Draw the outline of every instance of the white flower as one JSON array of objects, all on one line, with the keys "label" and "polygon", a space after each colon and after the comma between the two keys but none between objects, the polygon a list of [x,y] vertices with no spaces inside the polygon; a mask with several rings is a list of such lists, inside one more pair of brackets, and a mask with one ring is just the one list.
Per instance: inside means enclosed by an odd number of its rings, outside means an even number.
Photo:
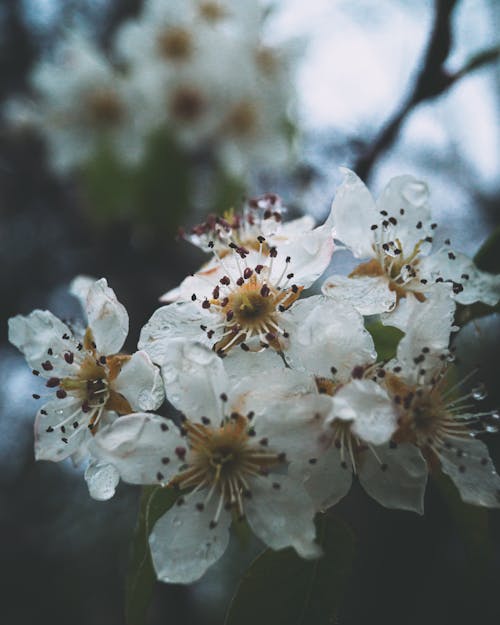
[{"label": "white flower", "polygon": [[328,265],[333,251],[332,231],[328,220],[322,225],[276,247],[263,236],[258,236],[249,249],[231,241],[226,248],[226,254],[222,254],[212,245],[217,262],[211,271],[201,272],[183,281],[181,291],[185,294],[190,293],[189,301],[176,303],[158,309],[142,331],[139,346],[148,352],[154,361],[161,365],[166,343],[172,338],[183,336],[204,342],[223,355],[238,345],[247,352],[269,348],[281,351],[300,362],[300,338],[296,330],[303,324],[309,334],[314,331],[322,332],[322,326],[313,327],[313,323],[306,323],[307,318],[321,309],[323,317],[334,320],[336,311],[342,306],[322,296],[313,297],[295,304],[302,291],[313,283]]},{"label": "white flower", "polygon": [[88,162],[102,146],[109,145],[117,158],[129,164],[137,162],[142,156],[145,137],[152,126],[143,113],[146,107],[147,100],[138,82],[122,77],[97,48],[90,38],[81,33],[73,32],[62,41],[56,50],[54,59],[41,61],[35,68],[31,76],[31,83],[37,98],[37,118],[32,120],[48,141],[50,161],[57,172],[65,173]]},{"label": "white flower", "polygon": [[[164,395],[159,372],[145,352],[137,352],[131,356],[119,354],[128,332],[128,314],[104,279],[93,282],[80,278],[74,282],[73,289],[83,301],[89,325],[85,331],[74,331],[48,311],[36,310],[27,316],[19,315],[9,320],[9,339],[24,355],[34,374],[47,379],[46,386],[52,398],[45,402],[38,412],[35,423],[35,455],[37,459],[59,461],[71,456],[76,462],[87,456],[87,445],[101,426],[114,420],[117,416],[139,410],[152,410],[162,403]],[[85,474],[91,494],[98,499],[105,499],[113,495],[119,475],[112,468],[99,465],[92,461]]]},{"label": "white flower", "polygon": [[[183,238],[202,250],[211,254],[212,258],[199,269],[195,275],[210,278],[220,266],[219,256],[223,258],[229,253],[229,245],[256,251],[261,248],[260,238],[264,236],[266,249],[289,243],[303,236],[314,228],[314,219],[308,215],[289,221],[282,221],[286,210],[280,197],[275,194],[270,193],[248,200],[244,206],[241,214],[229,212],[222,217],[211,214],[205,222],[193,227],[188,233],[182,232]],[[190,299],[192,294],[191,282],[188,277],[180,286],[167,292],[159,300],[167,302]]]},{"label": "white flower", "polygon": [[362,314],[393,313],[384,317],[384,322],[405,330],[412,309],[426,299],[437,283],[444,282],[450,283],[450,293],[458,303],[468,304],[479,300],[493,306],[500,298],[500,278],[478,270],[471,259],[450,249],[449,243],[435,253],[430,253],[436,224],[431,223],[426,184],[408,175],[392,178],[376,203],[360,179],[352,171],[344,170],[345,180],[338,190],[332,206],[332,217],[337,237],[350,249],[356,258],[369,259],[361,264],[347,277],[335,275],[327,279],[323,286],[323,292],[333,298],[350,301]]},{"label": "white flower", "polygon": [[407,334],[400,341],[397,352],[397,358],[385,367],[384,387],[389,393],[398,412],[399,427],[394,439],[415,446],[424,451],[431,470],[437,463],[452,478],[464,502],[491,507],[500,507],[500,478],[497,474],[484,443],[475,438],[477,434],[487,431],[496,431],[499,417],[495,412],[474,412],[474,401],[482,398],[483,393],[479,388],[462,394],[458,392],[464,381],[450,387],[448,377],[450,362],[453,358],[448,349],[449,338],[452,328],[454,307],[445,294],[434,298],[427,305],[415,310],[410,317]]},{"label": "white flower", "polygon": [[150,540],[153,561],[159,580],[175,583],[189,583],[199,578],[223,553],[228,543],[230,522],[245,518],[256,535],[274,550],[292,546],[304,558],[316,557],[321,552],[315,542],[314,507],[300,480],[287,475],[287,464],[309,453],[313,446],[313,423],[324,418],[327,405],[320,396],[289,397],[263,402],[259,392],[260,380],[244,381],[242,388],[232,388],[220,358],[204,346],[179,339],[171,343],[162,371],[168,399],[188,417],[179,428],[170,421],[154,415],[133,415],[120,418],[97,434],[93,441],[94,453],[105,462],[113,464],[124,480],[137,484],[167,484],[183,491],[175,506],[154,525]]},{"label": "white flower", "polygon": [[352,378],[345,374],[338,376],[335,367],[329,377],[316,377],[317,390],[330,400],[330,408],[327,416],[317,433],[317,449],[315,462],[296,462],[291,467],[292,474],[304,480],[307,489],[319,510],[324,510],[336,503],[349,492],[353,474],[357,476],[366,492],[384,506],[423,513],[423,498],[427,477],[426,464],[417,448],[410,444],[397,445],[391,439],[397,427],[397,412],[386,391],[375,381],[384,371],[377,365],[361,365],[361,352],[351,360],[358,363],[352,370]]}]

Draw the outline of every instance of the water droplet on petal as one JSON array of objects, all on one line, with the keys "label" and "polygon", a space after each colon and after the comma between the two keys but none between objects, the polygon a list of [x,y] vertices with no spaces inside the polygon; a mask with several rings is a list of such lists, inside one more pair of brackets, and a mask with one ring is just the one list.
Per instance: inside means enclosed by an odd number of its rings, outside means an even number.
[{"label": "water droplet on petal", "polygon": [[481,384],[477,386],[472,390],[472,396],[474,400],[479,401],[484,400],[487,396],[487,392],[485,386]]}]

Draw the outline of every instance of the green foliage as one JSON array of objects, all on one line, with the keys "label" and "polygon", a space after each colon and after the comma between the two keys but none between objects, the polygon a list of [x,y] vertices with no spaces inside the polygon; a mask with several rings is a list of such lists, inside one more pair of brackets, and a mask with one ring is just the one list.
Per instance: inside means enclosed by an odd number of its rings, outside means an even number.
[{"label": "green foliage", "polygon": [[151,558],[148,539],[151,531],[156,522],[174,503],[178,495],[177,491],[159,486],[148,486],[143,488],[137,524],[132,541],[129,568],[126,583],[126,593],[125,616],[127,625],[142,625],[146,619],[156,578]]},{"label": "green foliage", "polygon": [[395,327],[385,326],[380,322],[376,321],[367,324],[366,329],[369,331],[373,338],[379,361],[387,361],[394,357],[395,357],[398,344],[404,333]]},{"label": "green foliage", "polygon": [[321,515],[317,522],[318,539],[325,555],[318,560],[302,560],[291,547],[280,551],[266,550],[254,561],[242,580],[231,602],[224,625],[327,625],[335,622],[351,571],[355,548],[353,535],[350,529],[339,519],[330,515]]}]

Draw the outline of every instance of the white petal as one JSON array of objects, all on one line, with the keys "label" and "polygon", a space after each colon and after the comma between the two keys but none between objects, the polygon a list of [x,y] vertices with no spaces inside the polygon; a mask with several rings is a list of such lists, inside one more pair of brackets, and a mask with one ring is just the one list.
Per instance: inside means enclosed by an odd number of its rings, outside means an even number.
[{"label": "white petal", "polygon": [[[71,330],[49,311],[35,310],[27,316],[18,315],[9,320],[9,341],[23,353],[30,367],[39,371],[43,377],[63,377],[75,372],[76,365],[69,365],[64,359],[63,354],[73,344],[61,338],[63,335],[72,336]],[[49,359],[53,368],[47,372],[41,365]],[[48,356],[49,348],[53,351],[53,356]]]},{"label": "white petal", "polygon": [[180,506],[175,505],[157,521],[150,536],[149,541],[153,563],[158,579],[168,583],[191,583],[202,577],[206,570],[222,556],[229,542],[229,528],[231,521],[231,515],[223,509],[215,527],[210,527],[210,523],[215,517],[218,498],[213,496],[200,512],[195,505],[204,503],[206,491],[202,491],[192,495],[188,495],[184,504]]},{"label": "white petal", "polygon": [[119,374],[112,384],[113,389],[123,395],[128,401],[133,411],[146,411],[153,410],[160,406],[164,399],[163,383],[161,378],[160,371],[151,361],[146,352],[142,351],[138,351],[123,365]]},{"label": "white petal", "polygon": [[416,179],[410,175],[403,175],[392,178],[386,186],[377,201],[377,207],[379,211],[385,211],[389,214],[381,218],[387,220],[392,217],[397,223],[393,226],[390,221],[387,229],[386,240],[399,240],[403,247],[404,254],[408,256],[419,242],[422,242],[420,248],[424,253],[431,245],[423,240],[432,232],[431,225],[431,213],[428,205],[429,191],[425,182]]},{"label": "white petal", "polygon": [[434,254],[422,259],[421,271],[431,282],[440,276],[445,280],[451,280],[463,286],[463,291],[455,295],[456,302],[466,305],[479,301],[491,306],[496,305],[500,299],[500,276],[481,271],[477,268],[472,259],[463,254],[445,248]]},{"label": "white petal", "polygon": [[256,443],[265,439],[265,447],[270,449],[277,453],[285,453],[288,462],[306,463],[315,461],[321,452],[321,442],[324,435],[323,426],[324,421],[331,409],[331,397],[315,394],[311,394],[287,399],[278,396],[259,405],[257,396],[253,401],[249,396],[246,407],[256,411],[252,422],[255,432]]},{"label": "white petal", "polygon": [[440,450],[439,456],[443,472],[450,476],[458,489],[461,497],[467,503],[496,508],[500,507],[500,479],[491,460],[487,446],[481,441],[477,439],[461,439],[449,438],[448,442],[454,445],[450,448],[444,447]]},{"label": "white petal", "polygon": [[282,373],[286,370],[283,360],[277,352],[271,349],[266,349],[259,352],[246,352],[241,349],[232,349],[223,360],[224,368],[229,378],[232,387],[242,379],[248,377],[255,380],[260,384],[267,385],[268,381],[278,379]]},{"label": "white petal", "polygon": [[[419,302],[413,298],[404,304],[409,310],[405,336],[400,340],[397,350],[397,360],[403,368],[404,375],[409,379],[417,379],[419,370],[423,368],[430,374],[439,366],[441,355],[448,347],[453,326],[455,304],[450,295],[449,285],[437,285],[429,291],[426,302]],[[422,361],[418,367],[414,359],[423,357]]]},{"label": "white petal", "polygon": [[367,315],[376,314],[392,310],[396,304],[396,293],[390,290],[388,281],[384,276],[376,277],[358,277],[350,278],[339,275],[335,275],[327,278],[322,287],[322,292],[337,301],[350,304],[362,315]]},{"label": "white petal", "polygon": [[228,272],[235,276],[239,277],[239,270],[232,254],[225,258],[222,266],[216,259],[212,259],[201,267],[194,275],[186,277],[177,288],[168,292],[159,299],[164,302],[175,301],[181,301],[190,302],[194,293],[201,303],[205,298],[211,299],[213,290],[218,284],[220,279]]},{"label": "white petal", "polygon": [[306,558],[313,558],[321,555],[321,550],[315,542],[314,507],[312,501],[303,486],[298,482],[285,475],[272,474],[267,477],[259,477],[252,480],[250,484],[250,488],[252,495],[245,503],[245,510],[249,524],[256,535],[266,544],[276,550],[291,546],[295,549],[300,556]]},{"label": "white petal", "polygon": [[[79,451],[89,438],[88,430],[85,423],[80,423],[84,416],[81,409],[82,401],[69,396],[63,399],[55,399],[46,403],[37,413],[34,429],[35,437],[35,459],[42,460],[60,461]],[[75,429],[74,423],[79,424]]]},{"label": "white petal", "polygon": [[[307,232],[302,236],[292,240],[278,247],[278,258],[282,260],[290,257],[290,263],[288,271],[294,274],[293,282],[307,288],[317,280],[328,267],[334,250],[334,245],[331,225],[326,224],[311,231]],[[277,275],[277,271],[273,270],[273,276]]]},{"label": "white petal", "polygon": [[120,478],[119,473],[113,465],[105,463],[100,463],[94,460],[90,462],[85,471],[84,475],[91,497],[97,500],[104,501],[113,497]]},{"label": "white petal", "polygon": [[127,337],[129,324],[128,315],[125,308],[117,299],[113,290],[108,287],[106,279],[102,278],[96,282],[88,291],[86,305],[88,324],[91,330],[99,353],[106,355],[118,353]]},{"label": "white petal", "polygon": [[393,405],[386,392],[372,380],[352,380],[338,391],[332,398],[331,419],[337,419],[352,421],[351,432],[366,442],[376,445],[380,445],[388,441],[396,428],[396,414]]},{"label": "white petal", "polygon": [[223,416],[224,407],[220,396],[229,391],[230,385],[221,359],[214,351],[199,343],[187,341],[183,339],[177,339],[169,342],[161,367],[167,398],[173,405],[191,419],[198,419],[203,416],[208,418],[214,423],[219,423]]},{"label": "white petal", "polygon": [[355,257],[360,258],[374,257],[371,225],[379,223],[380,217],[375,203],[370,193],[362,181],[352,171],[342,168],[345,177],[341,185],[337,190],[332,206],[332,214],[335,237],[341,241],[350,248]]},{"label": "white petal", "polygon": [[423,514],[424,510],[424,496],[428,473],[426,463],[417,447],[409,443],[404,443],[394,447],[389,444],[374,448],[377,458],[371,450],[365,450],[360,456],[358,468],[358,473],[360,481],[367,493],[385,507],[408,510]]},{"label": "white petal", "polygon": [[81,305],[84,310],[86,310],[86,306],[88,294],[90,289],[97,280],[96,278],[84,275],[79,275],[72,280],[69,287],[69,292],[79,300]]},{"label": "white petal", "polygon": [[335,367],[339,380],[349,377],[354,366],[374,362],[376,354],[371,336],[364,327],[363,318],[355,309],[345,304],[342,304],[324,296],[313,296],[298,301],[283,316],[283,323],[290,334],[289,345],[285,353],[285,358],[292,368],[298,368],[319,376],[332,377],[331,368]]},{"label": "white petal", "polygon": [[206,323],[207,315],[203,315],[201,308],[189,302],[172,303],[157,309],[145,326],[142,328],[138,345],[139,349],[146,351],[155,364],[161,365],[163,361],[168,355],[168,345],[171,339],[183,338],[187,340],[198,340],[202,342],[206,335],[200,328],[200,324]]},{"label": "white petal", "polygon": [[177,428],[172,422],[155,415],[137,413],[120,417],[111,425],[99,430],[90,443],[89,448],[93,456],[103,463],[109,463],[114,465],[120,474],[122,480],[134,484],[144,484],[167,483],[178,471],[184,460],[176,455],[176,449],[181,448],[185,450],[185,443]]},{"label": "white petal", "polygon": [[[313,376],[298,370],[281,367],[279,368],[258,370],[256,368],[244,377],[240,378],[232,389],[229,403],[234,410],[244,414],[251,410],[258,415],[269,412],[268,405],[274,404],[291,399],[296,399],[306,396],[317,395],[317,387]],[[223,363],[226,365],[226,358]],[[267,354],[269,350],[263,353]]]},{"label": "white petal", "polygon": [[302,479],[309,495],[312,499],[317,510],[323,511],[334,505],[344,497],[349,492],[352,482],[352,469],[350,461],[346,458],[343,466],[340,450],[333,445],[319,455],[315,464],[305,463],[300,465],[292,463],[290,467],[290,474],[296,479]]}]

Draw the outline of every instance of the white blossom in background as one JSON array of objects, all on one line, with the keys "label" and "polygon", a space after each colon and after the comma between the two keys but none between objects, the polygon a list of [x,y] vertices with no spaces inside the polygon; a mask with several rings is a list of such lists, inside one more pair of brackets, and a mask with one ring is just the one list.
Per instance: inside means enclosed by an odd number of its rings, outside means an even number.
[{"label": "white blossom in background", "polygon": [[186,417],[179,428],[172,421],[153,415],[140,414],[122,417],[98,433],[93,440],[93,454],[115,467],[123,480],[136,484],[161,484],[180,489],[182,493],[176,503],[154,526],[150,538],[152,558],[158,579],[174,583],[189,583],[200,578],[209,566],[221,557],[227,547],[231,522],[237,523],[246,518],[255,535],[274,550],[292,546],[303,558],[317,557],[321,552],[315,541],[314,506],[300,480],[288,475],[287,466],[310,452],[313,447],[314,424],[325,417],[328,404],[320,395],[308,395],[305,389],[299,398],[296,388],[290,387],[289,397],[281,397],[263,401],[260,391],[267,379],[255,375],[252,380],[243,378],[240,385],[232,385],[225,373],[222,360],[207,347],[181,339],[170,342],[166,348],[162,371],[167,397]]},{"label": "white blossom in background", "polygon": [[125,24],[117,32],[115,46],[117,57],[128,65],[130,74],[147,87],[155,120],[166,127],[168,133],[186,149],[196,151],[202,148],[209,151],[227,172],[240,176],[246,174],[249,166],[265,167],[285,165],[290,159],[290,143],[286,126],[292,95],[292,89],[289,74],[295,52],[292,46],[275,49],[262,40],[263,6],[255,0],[243,3],[153,0],[146,3],[140,17]]},{"label": "white blossom in background", "polygon": [[84,165],[105,145],[109,146],[118,158],[128,164],[138,163],[143,153],[145,139],[154,122],[150,115],[144,115],[148,100],[139,83],[123,76],[115,69],[93,41],[83,33],[71,32],[57,46],[53,58],[41,60],[32,73],[30,79],[34,100],[31,104],[18,100],[10,103],[5,114],[14,125],[31,123],[47,140],[50,161],[55,171],[63,174]]},{"label": "white blossom in background", "polygon": [[391,397],[397,411],[399,428],[393,439],[399,443],[410,444],[422,450],[431,471],[438,465],[453,480],[463,500],[468,503],[490,507],[500,507],[500,479],[491,460],[487,447],[476,435],[497,430],[499,417],[494,411],[480,412],[476,407],[476,402],[484,398],[485,393],[480,385],[464,393],[466,379],[454,384],[450,364],[453,357],[448,347],[450,334],[453,330],[454,303],[449,297],[447,289],[442,288],[435,292],[429,302],[415,309],[409,318],[407,331],[398,346],[396,359],[388,363],[384,369],[385,374],[381,382]]},{"label": "white blossom in background", "polygon": [[[47,310],[35,310],[27,316],[19,315],[9,320],[9,339],[24,355],[34,374],[46,380],[47,396],[43,397],[44,402],[37,414],[35,424],[35,457],[39,460],[61,461],[69,457],[76,463],[89,458],[88,445],[99,429],[113,421],[120,415],[157,408],[163,402],[164,394],[160,374],[145,352],[139,351],[130,356],[119,353],[128,333],[128,314],[104,279],[94,281],[78,277],[72,284],[72,292],[81,299],[88,321],[88,327],[72,329]],[[92,457],[84,475],[90,492],[95,499],[107,499],[113,495],[119,476],[112,466],[98,462]],[[36,393],[34,399],[42,399]]]},{"label": "white blossom in background", "polygon": [[425,183],[407,175],[394,178],[389,182],[376,202],[360,179],[351,171],[345,170],[345,180],[337,191],[332,207],[332,222],[338,239],[359,259],[366,259],[348,277],[335,275],[328,278],[323,285],[323,292],[332,298],[349,301],[364,315],[383,313],[383,322],[405,330],[413,308],[424,302],[436,285],[442,282],[449,283],[451,296],[460,304],[470,304],[477,301],[493,306],[500,300],[500,277],[478,270],[473,261],[463,254],[453,251],[448,240],[438,251],[431,252],[434,231],[437,224],[432,223],[428,201],[429,192]]}]

